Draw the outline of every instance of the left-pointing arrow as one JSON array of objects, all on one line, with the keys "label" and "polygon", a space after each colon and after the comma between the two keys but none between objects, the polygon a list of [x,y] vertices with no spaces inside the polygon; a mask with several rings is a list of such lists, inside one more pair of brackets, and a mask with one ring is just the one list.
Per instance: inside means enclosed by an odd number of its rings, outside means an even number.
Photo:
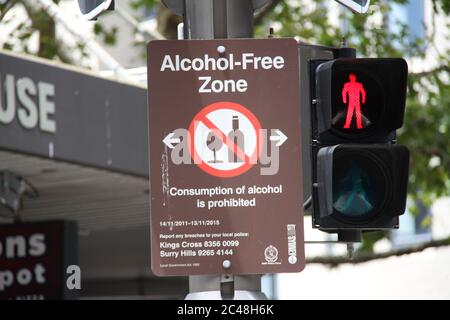
[{"label": "left-pointing arrow", "polygon": [[173,150],[174,146],[173,144],[177,144],[181,142],[182,141],[178,138],[173,138],[174,134],[175,133],[170,133],[163,139],[163,143],[168,147]]}]

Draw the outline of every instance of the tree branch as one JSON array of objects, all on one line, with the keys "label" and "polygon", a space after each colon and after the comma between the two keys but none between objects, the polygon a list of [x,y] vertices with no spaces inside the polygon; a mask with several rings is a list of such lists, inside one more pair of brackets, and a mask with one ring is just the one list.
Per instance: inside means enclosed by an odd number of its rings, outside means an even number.
[{"label": "tree branch", "polygon": [[444,239],[431,241],[415,246],[409,248],[396,250],[384,253],[376,254],[367,254],[356,256],[352,259],[345,257],[341,256],[337,257],[319,257],[307,259],[306,262],[308,264],[323,264],[331,267],[335,267],[342,264],[359,264],[367,262],[376,260],[383,259],[390,257],[401,256],[421,252],[429,248],[437,248],[445,246],[450,246],[450,237]]},{"label": "tree branch", "polygon": [[268,5],[267,5],[261,10],[257,13],[254,19],[254,25],[259,25],[262,21],[278,4],[284,0],[274,0]]},{"label": "tree branch", "polygon": [[441,65],[431,70],[415,73],[411,73],[409,74],[415,77],[425,77],[437,72],[445,71],[450,72],[450,66],[446,65]]},{"label": "tree branch", "polygon": [[0,21],[2,21],[4,17],[9,10],[14,7],[18,0],[9,0],[3,4],[1,9],[0,16]]},{"label": "tree branch", "polygon": [[57,51],[56,56],[64,63],[74,65],[80,65],[80,62],[74,59],[74,58],[71,54],[74,49],[67,46],[62,43],[64,42],[57,42]]}]

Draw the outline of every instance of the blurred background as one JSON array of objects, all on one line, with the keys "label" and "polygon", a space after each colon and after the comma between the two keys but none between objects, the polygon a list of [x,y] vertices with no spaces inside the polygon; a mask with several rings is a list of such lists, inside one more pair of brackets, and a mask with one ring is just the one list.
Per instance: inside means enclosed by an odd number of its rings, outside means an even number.
[{"label": "blurred background", "polygon": [[[275,0],[255,14],[255,37],[267,37],[271,26],[276,36],[291,37],[307,43],[337,46],[345,39],[350,47],[356,47],[359,57],[405,57],[410,69],[405,125],[399,132],[398,141],[411,150],[408,210],[400,219],[400,230],[365,234],[363,243],[357,246],[353,260],[346,259],[347,247],[340,244],[306,244],[307,266],[301,274],[267,275],[263,277],[263,290],[272,299],[450,299],[450,169],[450,0],[373,0],[367,15],[356,15],[332,0]],[[188,282],[186,277],[160,278],[153,276],[150,270],[149,202],[146,158],[136,160],[136,169],[111,165],[86,165],[80,161],[60,161],[65,157],[42,156],[25,152],[20,145],[14,146],[8,136],[0,134],[0,170],[3,189],[7,178],[4,172],[12,172],[25,181],[28,189],[36,189],[39,196],[27,191],[20,198],[20,206],[8,207],[6,199],[0,205],[0,223],[11,223],[15,215],[25,222],[68,218],[78,223],[79,263],[82,273],[82,288],[78,294],[84,299],[109,298],[182,299],[188,291]],[[146,44],[153,39],[176,39],[177,24],[182,21],[156,0],[116,0],[116,10],[103,15],[95,22],[86,21],[81,17],[76,0],[53,0],[63,15],[63,22],[53,16],[44,2],[33,0],[0,0],[0,45],[2,53],[27,59],[33,56],[51,60],[51,64],[86,74],[94,78],[106,78],[132,87],[141,99],[121,104],[122,109],[146,111]],[[334,241],[336,237],[312,229],[310,215],[305,217],[305,241]],[[127,157],[138,157],[147,151],[146,138],[129,147],[143,150]],[[124,127],[131,128],[135,125],[131,118],[122,120]],[[92,50],[92,41],[105,50]],[[110,60],[117,62],[117,68],[112,70]],[[90,137],[79,137],[84,141]]]}]

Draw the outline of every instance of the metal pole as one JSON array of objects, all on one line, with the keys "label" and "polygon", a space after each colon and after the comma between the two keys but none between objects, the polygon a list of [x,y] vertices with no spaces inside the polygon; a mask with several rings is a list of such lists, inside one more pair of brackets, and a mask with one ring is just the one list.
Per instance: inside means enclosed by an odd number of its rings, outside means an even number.
[{"label": "metal pole", "polygon": [[[164,0],[163,2],[176,13],[183,15],[184,23],[184,39],[215,39],[238,38],[253,38],[253,16],[254,10],[272,1],[270,0]],[[261,291],[261,275],[247,275],[237,276],[226,274],[223,275],[203,276],[189,276],[189,283],[190,292],[185,299],[189,300],[220,299],[218,300],[232,299],[259,300],[268,298]]]},{"label": "metal pole", "polygon": [[262,300],[266,300],[267,298],[264,293],[261,292],[261,275],[243,275],[239,276],[227,275],[213,275],[209,276],[189,276],[189,293],[186,297],[186,300]]},{"label": "metal pole", "polygon": [[182,15],[184,19],[184,27],[185,39],[214,39],[237,38],[252,38],[253,34],[253,15],[254,11],[273,1],[271,0],[163,0],[164,4],[177,14]]},{"label": "metal pole", "polygon": [[190,39],[214,39],[237,38],[249,38],[253,37],[253,16],[254,8],[251,0],[185,0],[185,36]]}]

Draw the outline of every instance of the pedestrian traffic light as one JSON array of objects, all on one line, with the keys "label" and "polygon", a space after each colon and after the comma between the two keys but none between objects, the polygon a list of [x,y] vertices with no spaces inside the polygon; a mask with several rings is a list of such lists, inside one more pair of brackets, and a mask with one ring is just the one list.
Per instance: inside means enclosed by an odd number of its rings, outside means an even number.
[{"label": "pedestrian traffic light", "polygon": [[407,82],[407,65],[404,59],[396,58],[372,59],[340,58],[328,61],[311,61],[312,106],[315,110],[312,114],[313,212],[313,226],[324,231],[341,233],[350,230],[360,231],[389,229],[398,227],[398,217],[405,212],[409,162],[409,152],[407,147],[396,145],[396,132],[403,124]]}]

